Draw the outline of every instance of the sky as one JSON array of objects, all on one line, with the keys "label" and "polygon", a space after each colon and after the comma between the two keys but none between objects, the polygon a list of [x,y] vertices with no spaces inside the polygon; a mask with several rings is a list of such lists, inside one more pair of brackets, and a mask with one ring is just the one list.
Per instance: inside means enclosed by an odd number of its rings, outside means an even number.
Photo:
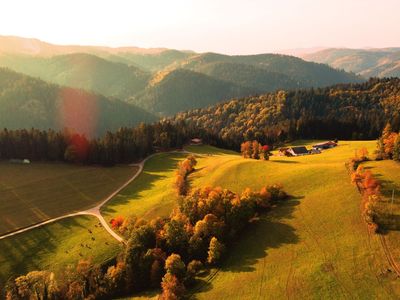
[{"label": "sky", "polygon": [[161,47],[202,52],[210,51],[231,54],[248,54],[274,52],[291,49],[318,47],[376,48],[400,46],[400,0],[246,0],[241,1],[233,0],[129,0],[0,0],[0,35],[11,35],[36,38],[55,44],[69,44],[119,46]]}]

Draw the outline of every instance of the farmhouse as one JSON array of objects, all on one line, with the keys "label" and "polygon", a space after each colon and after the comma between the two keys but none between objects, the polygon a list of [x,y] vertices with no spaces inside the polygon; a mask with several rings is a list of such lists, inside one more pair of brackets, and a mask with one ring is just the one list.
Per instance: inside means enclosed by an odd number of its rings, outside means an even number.
[{"label": "farmhouse", "polygon": [[278,151],[280,155],[291,156],[301,156],[310,154],[309,150],[304,146],[300,146],[296,147],[282,148]]},{"label": "farmhouse", "polygon": [[315,149],[327,149],[332,148],[337,146],[337,143],[332,141],[327,141],[325,142],[319,143],[312,146],[314,150]]},{"label": "farmhouse", "polygon": [[31,163],[29,159],[10,159],[10,163],[17,164],[29,164]]},{"label": "farmhouse", "polygon": [[193,138],[192,140],[191,138],[190,144],[193,145],[202,145],[202,139],[198,138]]}]

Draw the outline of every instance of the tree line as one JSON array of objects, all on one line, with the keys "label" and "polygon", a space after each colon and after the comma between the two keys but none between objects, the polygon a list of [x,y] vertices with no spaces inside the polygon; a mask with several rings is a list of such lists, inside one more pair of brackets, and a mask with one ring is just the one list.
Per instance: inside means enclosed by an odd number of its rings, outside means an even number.
[{"label": "tree line", "polygon": [[192,155],[189,155],[187,158],[178,164],[178,169],[176,172],[175,186],[177,191],[178,195],[183,196],[188,192],[188,183],[187,181],[188,175],[194,171],[194,167],[196,166],[197,162],[196,158]]},{"label": "tree line", "polygon": [[189,140],[195,136],[200,136],[203,140],[212,142],[212,137],[203,131],[185,124],[185,122],[173,123],[169,121],[162,121],[152,124],[140,124],[139,126],[131,128],[121,128],[115,132],[107,132],[103,137],[99,138],[88,139],[85,135],[66,130],[62,131],[30,129],[12,130],[4,129],[0,130],[0,160],[17,159],[23,159],[53,161],[62,161],[74,163],[110,165],[121,163],[128,163],[140,160],[152,153],[161,150],[180,148]]},{"label": "tree line", "polygon": [[383,131],[382,134],[378,140],[377,149],[376,154],[377,152],[377,159],[391,159],[396,161],[400,161],[400,133],[393,131],[391,126],[388,122]]},{"label": "tree line", "polygon": [[118,256],[116,263],[105,269],[86,260],[80,261],[75,268],[68,268],[58,277],[50,271],[34,271],[10,280],[6,287],[6,298],[11,300],[26,299],[105,299],[127,295],[151,288],[161,288],[161,299],[181,299],[185,294],[186,289],[196,283],[195,277],[202,268],[209,266],[218,266],[223,260],[230,245],[250,222],[256,221],[255,215],[272,208],[274,202],[285,200],[287,196],[280,185],[265,186],[259,191],[244,190],[240,195],[226,189],[205,187],[195,189],[186,196],[180,198],[179,205],[168,218],[156,218],[148,221],[135,218],[125,219],[119,229],[128,237],[127,245]]},{"label": "tree line", "polygon": [[241,153],[244,158],[252,158],[258,160],[260,159],[265,160],[269,160],[270,152],[270,147],[267,145],[262,145],[257,141],[253,140],[255,141],[251,141],[243,142],[241,145]]}]

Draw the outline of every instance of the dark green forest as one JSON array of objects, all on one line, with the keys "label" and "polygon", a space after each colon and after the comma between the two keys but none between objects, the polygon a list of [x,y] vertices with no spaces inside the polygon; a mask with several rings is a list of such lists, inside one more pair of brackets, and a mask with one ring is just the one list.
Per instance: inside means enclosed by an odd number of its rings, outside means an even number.
[{"label": "dark green forest", "polygon": [[287,91],[280,91],[242,99],[229,101],[202,109],[198,109],[178,114],[173,119],[177,121],[183,120],[197,127],[205,129],[209,134],[217,137],[222,146],[239,149],[241,141],[252,140],[257,140],[265,144],[273,144],[279,142],[301,138],[314,139],[376,139],[387,122],[391,123],[392,127],[397,132],[400,128],[400,78],[391,78],[389,79],[371,79],[367,82],[358,84],[342,84],[325,88],[316,88]]}]

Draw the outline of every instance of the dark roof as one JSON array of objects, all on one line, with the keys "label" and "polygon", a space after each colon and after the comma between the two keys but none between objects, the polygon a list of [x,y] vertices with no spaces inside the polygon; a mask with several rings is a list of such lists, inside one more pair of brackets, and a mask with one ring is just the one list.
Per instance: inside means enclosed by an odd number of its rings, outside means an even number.
[{"label": "dark roof", "polygon": [[305,146],[300,146],[298,147],[293,147],[291,148],[292,150],[295,154],[305,154],[309,153],[309,152]]},{"label": "dark roof", "polygon": [[313,147],[318,147],[325,146],[336,145],[338,144],[332,141],[327,141],[325,142],[324,142],[313,145]]}]

